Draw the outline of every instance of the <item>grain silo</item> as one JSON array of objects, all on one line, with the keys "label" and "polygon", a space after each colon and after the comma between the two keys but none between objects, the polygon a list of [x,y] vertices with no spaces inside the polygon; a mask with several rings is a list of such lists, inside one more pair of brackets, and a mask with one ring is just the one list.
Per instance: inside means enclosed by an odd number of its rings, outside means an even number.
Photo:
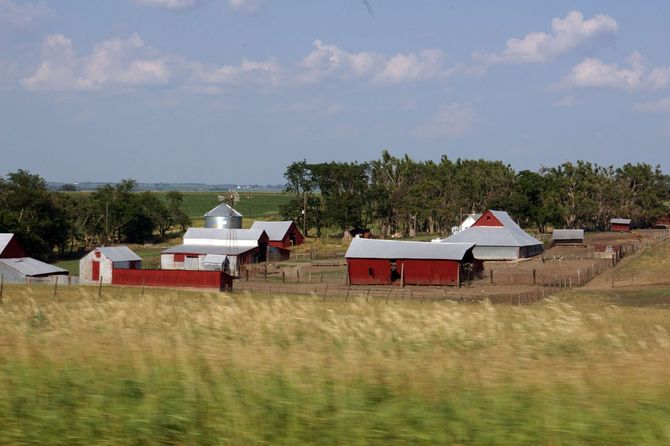
[{"label": "grain silo", "polygon": [[204,213],[205,221],[205,228],[230,229],[242,229],[242,214],[235,210],[226,203],[222,203],[205,214]]}]

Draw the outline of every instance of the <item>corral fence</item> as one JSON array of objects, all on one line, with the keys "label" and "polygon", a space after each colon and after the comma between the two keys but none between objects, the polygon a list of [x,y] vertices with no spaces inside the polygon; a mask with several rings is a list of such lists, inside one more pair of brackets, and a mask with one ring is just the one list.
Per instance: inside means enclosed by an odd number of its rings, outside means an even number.
[{"label": "corral fence", "polygon": [[382,301],[386,303],[411,302],[433,302],[448,301],[464,303],[471,303],[482,302],[487,300],[495,304],[528,305],[538,302],[570,286],[561,284],[541,286],[523,292],[491,294],[486,293],[478,294],[468,294],[460,292],[458,288],[450,287],[391,287],[335,286],[329,284],[315,284],[310,287],[305,286],[299,287],[283,284],[271,283],[264,284],[254,283],[247,283],[235,289],[235,293],[251,292],[261,295],[265,294],[269,297],[286,295],[287,296],[305,296],[325,302],[344,302],[356,300],[365,300],[365,302],[377,302]]}]

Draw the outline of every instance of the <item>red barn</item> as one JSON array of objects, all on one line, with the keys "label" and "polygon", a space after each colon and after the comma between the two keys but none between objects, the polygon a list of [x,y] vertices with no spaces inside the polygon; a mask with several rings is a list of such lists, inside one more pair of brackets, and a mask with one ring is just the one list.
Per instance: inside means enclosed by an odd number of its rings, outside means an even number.
[{"label": "red barn", "polygon": [[658,218],[655,222],[654,226],[655,228],[664,229],[670,229],[670,213],[669,213]]},{"label": "red barn", "polygon": [[458,285],[465,278],[465,274],[469,274],[474,270],[481,268],[481,263],[473,259],[472,252],[473,244],[462,243],[456,244],[366,239],[362,238],[354,238],[345,256],[347,260],[349,283],[353,285],[390,284],[395,283],[417,285]]},{"label": "red barn", "polygon": [[0,258],[21,258],[26,256],[26,253],[14,234],[10,233],[0,233]]},{"label": "red barn", "polygon": [[611,231],[616,232],[630,232],[631,228],[630,229],[631,223],[631,219],[619,218],[613,218],[610,220],[611,226]]},{"label": "red barn", "polygon": [[264,230],[268,236],[269,240],[269,245],[280,248],[287,248],[299,245],[304,242],[304,238],[294,221],[278,221],[274,222],[270,221],[256,221],[252,224],[251,229]]}]

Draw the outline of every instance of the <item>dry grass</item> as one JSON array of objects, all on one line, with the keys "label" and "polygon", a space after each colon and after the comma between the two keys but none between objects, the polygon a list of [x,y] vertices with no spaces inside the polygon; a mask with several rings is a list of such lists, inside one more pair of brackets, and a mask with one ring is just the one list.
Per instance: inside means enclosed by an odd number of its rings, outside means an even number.
[{"label": "dry grass", "polygon": [[530,307],[493,306],[488,304],[366,302],[363,297],[326,303],[317,298],[268,297],[147,290],[142,297],[138,289],[106,288],[101,299],[94,288],[63,289],[55,299],[50,288],[5,287],[0,320],[0,443],[137,444],[407,444],[669,444],[670,432],[666,422],[670,413],[670,309],[654,306],[614,306],[608,296],[573,293]]}]

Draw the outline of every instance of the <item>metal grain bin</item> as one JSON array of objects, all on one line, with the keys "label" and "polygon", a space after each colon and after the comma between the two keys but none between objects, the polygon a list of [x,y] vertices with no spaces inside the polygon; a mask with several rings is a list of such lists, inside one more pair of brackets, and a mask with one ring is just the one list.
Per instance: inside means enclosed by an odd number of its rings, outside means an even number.
[{"label": "metal grain bin", "polygon": [[230,207],[228,204],[222,203],[205,214],[204,213],[205,221],[205,228],[230,229],[242,229],[242,214]]}]

